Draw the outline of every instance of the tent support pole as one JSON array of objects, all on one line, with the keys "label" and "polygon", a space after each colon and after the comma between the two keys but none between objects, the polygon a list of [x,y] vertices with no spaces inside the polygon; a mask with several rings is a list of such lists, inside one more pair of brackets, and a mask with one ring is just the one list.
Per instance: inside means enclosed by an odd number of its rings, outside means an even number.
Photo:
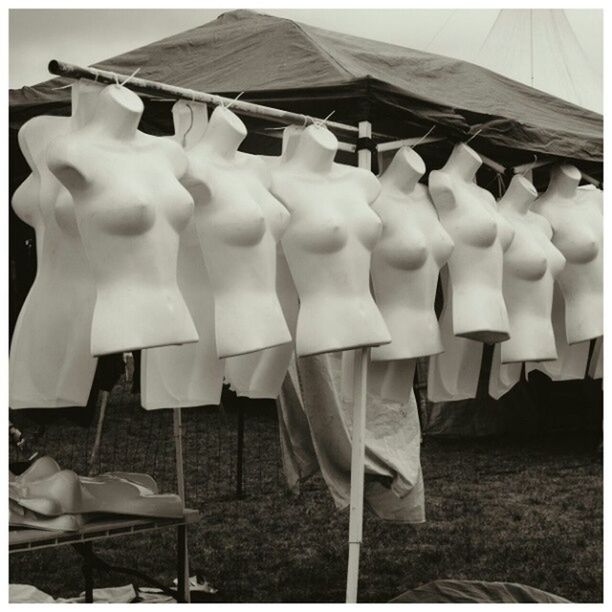
[{"label": "tent support pole", "polygon": [[[360,348],[355,351],[353,386],[353,411],[351,441],[351,475],[350,498],[349,539],[349,549],[347,575],[346,603],[356,603],[358,594],[359,562],[363,528],[365,454],[366,415],[367,399],[367,378],[369,355],[369,348]],[[370,150],[358,150],[358,163],[359,167],[371,170],[372,159]],[[372,128],[370,121],[361,121],[359,125],[359,138],[371,138]]]}]

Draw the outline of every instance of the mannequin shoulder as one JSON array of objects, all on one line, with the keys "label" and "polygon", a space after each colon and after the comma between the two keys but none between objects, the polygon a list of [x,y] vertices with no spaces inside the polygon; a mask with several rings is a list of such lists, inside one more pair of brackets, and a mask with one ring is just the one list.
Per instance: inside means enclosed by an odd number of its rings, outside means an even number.
[{"label": "mannequin shoulder", "polygon": [[342,169],[350,179],[363,188],[366,194],[366,198],[369,203],[374,202],[379,195],[382,187],[380,182],[376,176],[370,171],[364,168],[357,168],[350,166],[344,166]]},{"label": "mannequin shoulder", "polygon": [[455,197],[454,193],[455,189],[454,182],[447,174],[438,170],[434,170],[429,174],[428,185],[429,193],[436,207],[451,208],[455,206]]},{"label": "mannequin shoulder", "polygon": [[22,125],[18,133],[18,140],[21,151],[27,151],[33,158],[38,158],[40,154],[44,152],[47,146],[58,137],[66,133],[67,127],[66,122],[70,120],[64,117],[44,116],[39,116],[31,119]]},{"label": "mannequin shoulder", "polygon": [[87,174],[83,167],[83,163],[84,155],[83,146],[79,138],[72,133],[59,137],[50,143],[46,151],[46,162],[49,169],[66,187],[83,187],[87,181]]},{"label": "mannequin shoulder", "polygon": [[60,136],[52,141],[47,148],[46,153],[46,161],[52,171],[55,168],[66,165],[77,165],[82,156],[82,146],[79,138],[72,133]]},{"label": "mannequin shoulder", "polygon": [[177,141],[166,137],[150,137],[155,139],[154,143],[159,149],[170,161],[177,177],[178,178],[182,178],[187,172],[189,163],[186,153]]},{"label": "mannequin shoulder", "polygon": [[246,166],[267,189],[269,189],[272,183],[271,168],[268,162],[260,156],[240,152],[240,154]]},{"label": "mannequin shoulder", "polygon": [[543,216],[535,212],[529,211],[527,216],[528,220],[532,225],[535,228],[545,234],[546,237],[550,240],[553,235],[553,229],[550,222]]}]

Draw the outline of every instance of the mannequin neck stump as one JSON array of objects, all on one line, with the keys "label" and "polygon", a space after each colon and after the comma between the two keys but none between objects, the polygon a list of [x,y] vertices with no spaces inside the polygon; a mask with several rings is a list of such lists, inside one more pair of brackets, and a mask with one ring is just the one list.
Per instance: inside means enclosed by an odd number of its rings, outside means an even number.
[{"label": "mannequin neck stump", "polygon": [[529,210],[531,205],[536,198],[538,194],[534,186],[526,179],[523,176],[515,175],[504,195],[499,202],[500,209],[510,209],[522,215],[526,215]]},{"label": "mannequin neck stump", "polygon": [[390,186],[406,194],[412,193],[420,178],[424,175],[426,168],[422,159],[414,150],[403,147],[398,151],[387,169],[380,178],[381,183],[385,186]]},{"label": "mannequin neck stump", "polygon": [[134,93],[128,89],[119,85],[109,85],[99,94],[97,107],[90,123],[103,129],[105,134],[109,135],[117,140],[129,140],[135,137],[144,108],[142,100]]},{"label": "mannequin neck stump", "polygon": [[581,177],[580,171],[576,167],[569,165],[561,165],[554,168],[551,174],[549,185],[546,192],[566,198],[570,198],[574,196],[579,185]]},{"label": "mannequin neck stump", "polygon": [[311,125],[303,130],[296,145],[291,159],[304,166],[310,171],[318,173],[323,173],[331,170],[338,146],[338,142],[336,138],[327,128]]},{"label": "mannequin neck stump", "polygon": [[91,121],[95,114],[99,99],[100,94],[105,87],[98,83],[91,82],[81,79],[72,86],[72,110],[71,121],[72,129],[77,129],[81,128]]},{"label": "mannequin neck stump", "polygon": [[482,164],[482,160],[478,154],[470,147],[463,143],[459,143],[454,148],[443,169],[444,171],[453,173],[466,181],[471,181],[475,176],[477,170]]},{"label": "mannequin neck stump", "polygon": [[247,133],[246,126],[236,115],[226,108],[220,106],[216,107],[211,116],[207,127],[202,139],[202,143],[204,143],[222,157],[228,159],[232,159],[236,153],[240,145],[246,137]]}]

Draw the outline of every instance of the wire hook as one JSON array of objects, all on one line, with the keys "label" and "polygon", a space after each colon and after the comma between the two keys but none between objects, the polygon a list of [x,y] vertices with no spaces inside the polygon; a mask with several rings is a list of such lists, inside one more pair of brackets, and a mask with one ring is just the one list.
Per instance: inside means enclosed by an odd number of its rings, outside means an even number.
[{"label": "wire hook", "polygon": [[139,72],[140,68],[141,67],[138,67],[120,84],[121,86],[125,86],[128,81],[129,81]]},{"label": "wire hook", "polygon": [[418,140],[415,144],[410,147],[410,149],[413,149],[420,144],[435,130],[436,126],[437,125],[433,125],[430,130]]},{"label": "wire hook", "polygon": [[466,144],[466,145],[470,142],[483,131],[483,128],[481,128],[468,139],[464,144]]}]

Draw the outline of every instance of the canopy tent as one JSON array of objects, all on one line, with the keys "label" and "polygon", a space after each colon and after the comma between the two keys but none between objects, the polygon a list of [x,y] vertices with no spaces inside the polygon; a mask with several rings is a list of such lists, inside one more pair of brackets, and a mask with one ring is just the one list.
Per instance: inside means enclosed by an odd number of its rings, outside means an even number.
[{"label": "canopy tent", "polygon": [[[243,99],[316,115],[319,109],[322,117],[333,110],[338,121],[355,124],[364,118],[372,121],[375,132],[393,137],[422,135],[425,129],[437,125],[437,132],[459,140],[481,129],[477,142],[496,153],[495,159],[505,165],[533,159],[533,154],[546,154],[575,159],[579,163],[600,164],[603,153],[602,116],[469,63],[406,48],[320,29],[285,19],[245,10],[224,13],[214,21],[96,64],[98,68],[128,74],[139,68],[139,77],[208,92],[229,95],[244,91]],[[69,90],[55,89],[67,83],[60,78],[10,92],[10,125],[15,129],[28,118],[37,114],[68,111]]]},{"label": "canopy tent", "polygon": [[[212,22],[95,64],[97,68],[128,75],[139,68],[138,77],[230,97],[244,91],[242,99],[323,118],[334,111],[333,120],[355,125],[362,120],[371,120],[376,141],[422,136],[435,125],[435,136],[446,136],[447,142],[422,145],[419,151],[430,169],[442,166],[454,142],[475,136],[471,144],[480,152],[507,167],[533,161],[539,156],[555,156],[572,161],[582,170],[601,180],[603,152],[602,116],[509,79],[484,68],[463,61],[316,28],[284,19],[243,10],[227,12]],[[18,149],[16,132],[29,118],[42,114],[70,114],[70,89],[60,89],[70,81],[58,78],[10,92],[9,100],[11,193],[30,171]],[[35,262],[31,228],[20,222],[11,211],[11,319],[13,323],[32,280]],[[172,133],[171,100],[147,99],[141,128],[155,134]],[[267,137],[262,121],[247,119],[249,134],[244,149],[253,153],[279,153],[279,141]],[[484,167],[478,181],[489,189],[496,174]]]}]

